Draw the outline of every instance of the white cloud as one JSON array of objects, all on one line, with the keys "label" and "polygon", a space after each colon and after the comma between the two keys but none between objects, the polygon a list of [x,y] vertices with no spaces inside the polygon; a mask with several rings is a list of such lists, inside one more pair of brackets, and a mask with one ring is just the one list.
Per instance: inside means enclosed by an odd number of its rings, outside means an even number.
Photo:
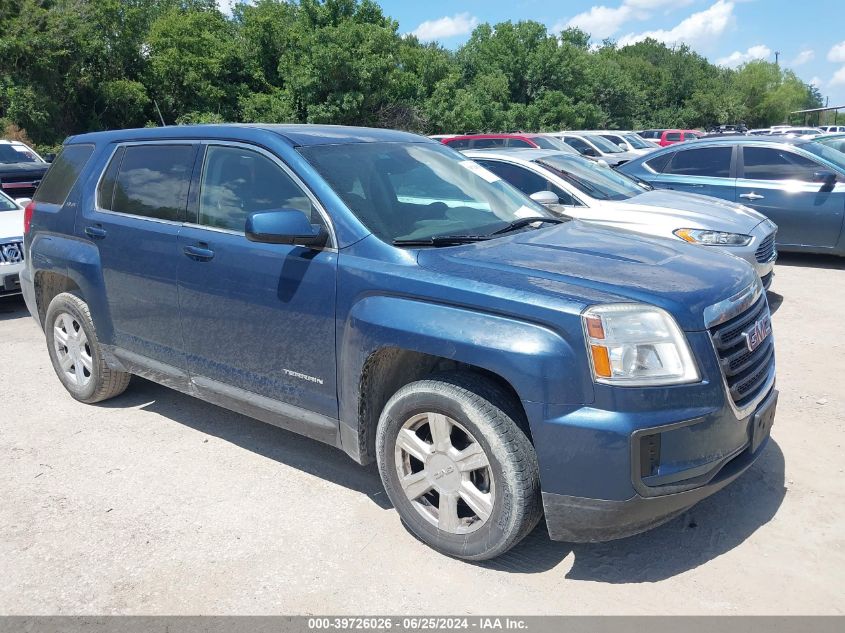
[{"label": "white cloud", "polygon": [[823,81],[820,77],[816,76],[814,76],[809,82],[809,84],[818,88],[821,88],[824,82]]},{"label": "white cloud", "polygon": [[808,49],[800,52],[788,65],[794,67],[796,67],[807,63],[811,61],[815,58],[815,54],[814,50]]},{"label": "white cloud", "polygon": [[445,16],[439,19],[424,21],[411,33],[419,39],[423,41],[428,41],[447,38],[459,35],[463,35],[472,31],[479,23],[478,18],[466,12],[450,16]]},{"label": "white cloud", "polygon": [[746,52],[736,51],[725,57],[716,60],[717,65],[734,68],[753,60],[768,58],[772,53],[771,49],[764,45],[757,45],[749,48]]},{"label": "white cloud", "polygon": [[654,10],[669,7],[673,9],[690,4],[694,0],[624,0],[618,7],[610,7],[603,5],[594,5],[587,11],[578,14],[567,20],[561,20],[552,27],[552,32],[558,32],[567,28],[578,28],[590,34],[593,39],[601,40],[611,36],[620,30],[623,24],[632,20],[644,20],[649,18]]},{"label": "white cloud", "polygon": [[663,42],[670,45],[679,44],[686,44],[691,46],[707,43],[722,35],[734,21],[734,12],[735,2],[723,0],[719,0],[708,9],[692,14],[673,28],[649,31],[637,34],[632,33],[620,38],[619,45],[623,46],[636,43],[649,38]]},{"label": "white cloud", "polygon": [[829,83],[830,86],[845,85],[845,65],[839,69],[839,70],[835,72]]},{"label": "white cloud", "polygon": [[827,59],[832,62],[845,62],[845,40],[833,46],[830,50],[827,55]]},{"label": "white cloud", "polygon": [[231,16],[233,7],[239,0],[216,0],[218,8],[224,15]]}]

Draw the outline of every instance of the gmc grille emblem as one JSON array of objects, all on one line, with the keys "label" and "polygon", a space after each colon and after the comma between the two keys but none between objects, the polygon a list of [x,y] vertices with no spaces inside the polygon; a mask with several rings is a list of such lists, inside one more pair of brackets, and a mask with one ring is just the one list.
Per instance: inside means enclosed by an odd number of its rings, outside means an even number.
[{"label": "gmc grille emblem", "polygon": [[767,316],[753,323],[751,330],[741,333],[745,339],[748,350],[752,352],[772,333],[770,316]]}]

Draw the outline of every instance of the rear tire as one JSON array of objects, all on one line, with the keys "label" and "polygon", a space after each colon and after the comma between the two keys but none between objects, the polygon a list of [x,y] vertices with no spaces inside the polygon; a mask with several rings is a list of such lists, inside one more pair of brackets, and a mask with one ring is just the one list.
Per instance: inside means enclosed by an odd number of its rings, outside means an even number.
[{"label": "rear tire", "polygon": [[45,321],[45,329],[49,355],[57,376],[73,398],[85,403],[96,403],[119,395],[125,391],[131,378],[131,374],[110,369],[105,363],[88,306],[82,299],[72,293],[61,293],[52,300],[47,310]]},{"label": "rear tire", "polygon": [[517,405],[490,381],[476,375],[446,374],[406,385],[389,400],[382,413],[377,430],[376,448],[379,471],[388,496],[409,530],[421,540],[442,553],[459,558],[477,561],[493,558],[509,550],[535,527],[542,515],[537,457],[531,442],[517,422],[519,415]]}]

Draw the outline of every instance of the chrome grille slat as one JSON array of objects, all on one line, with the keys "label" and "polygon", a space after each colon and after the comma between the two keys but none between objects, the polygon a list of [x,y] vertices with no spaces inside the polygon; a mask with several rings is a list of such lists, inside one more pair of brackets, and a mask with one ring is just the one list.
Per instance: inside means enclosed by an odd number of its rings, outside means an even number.
[{"label": "chrome grille slat", "polygon": [[5,242],[0,243],[0,264],[9,264],[22,262],[24,258],[24,250],[22,241],[18,240]]},{"label": "chrome grille slat", "polygon": [[775,244],[776,232],[773,232],[763,240],[755,252],[755,257],[758,262],[762,263],[769,262],[775,255]]},{"label": "chrome grille slat", "polygon": [[709,330],[728,392],[735,407],[741,409],[753,403],[769,382],[774,363],[774,345],[772,337],[768,337],[753,350],[748,350],[743,333],[756,322],[770,315],[765,294],[761,294],[757,301],[744,312],[721,324],[713,327]]}]

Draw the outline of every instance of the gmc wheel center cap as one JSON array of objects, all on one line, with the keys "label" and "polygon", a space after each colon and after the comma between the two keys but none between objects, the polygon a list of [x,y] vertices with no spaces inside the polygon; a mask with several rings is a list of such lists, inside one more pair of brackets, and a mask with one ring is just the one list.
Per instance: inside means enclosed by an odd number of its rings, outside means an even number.
[{"label": "gmc wheel center cap", "polygon": [[427,460],[426,467],[431,482],[440,492],[454,492],[458,490],[461,484],[462,477],[460,472],[454,461],[448,455],[441,453],[435,453]]}]

